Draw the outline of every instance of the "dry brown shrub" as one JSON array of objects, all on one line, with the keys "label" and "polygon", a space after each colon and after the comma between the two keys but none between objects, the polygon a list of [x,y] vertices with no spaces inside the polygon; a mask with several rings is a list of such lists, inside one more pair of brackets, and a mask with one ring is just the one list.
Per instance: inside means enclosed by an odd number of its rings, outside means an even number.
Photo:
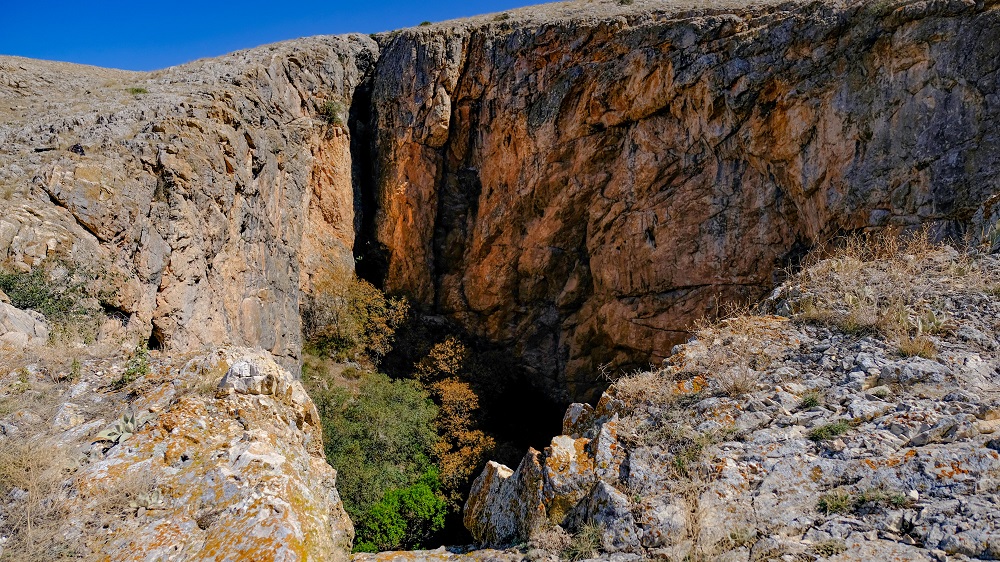
[{"label": "dry brown shrub", "polygon": [[437,343],[432,347],[427,356],[421,359],[416,365],[414,373],[417,379],[426,384],[445,377],[457,377],[462,372],[469,357],[469,351],[461,341],[454,337],[449,337],[443,342]]},{"label": "dry brown shrub", "polygon": [[307,296],[302,312],[304,331],[307,342],[322,354],[337,358],[371,362],[376,363],[391,350],[396,330],[403,322],[408,314],[409,306],[405,300],[387,297],[374,286],[348,272],[326,274],[313,280],[312,293]]},{"label": "dry brown shrub", "polygon": [[440,479],[449,499],[453,504],[458,505],[462,500],[461,491],[485,461],[496,445],[495,440],[477,427],[480,411],[479,398],[468,383],[454,378],[447,378],[431,385],[429,389],[439,406],[438,416],[436,422],[441,440],[435,448],[439,459]]},{"label": "dry brown shrub", "polygon": [[744,309],[736,312],[733,316],[719,322],[704,321],[698,324],[695,333],[698,342],[686,353],[689,361],[684,368],[705,375],[718,391],[729,396],[737,396],[755,390],[760,381],[761,371],[765,370],[773,361],[784,353],[787,345],[787,338],[781,327],[782,320],[778,318],[751,315]]}]

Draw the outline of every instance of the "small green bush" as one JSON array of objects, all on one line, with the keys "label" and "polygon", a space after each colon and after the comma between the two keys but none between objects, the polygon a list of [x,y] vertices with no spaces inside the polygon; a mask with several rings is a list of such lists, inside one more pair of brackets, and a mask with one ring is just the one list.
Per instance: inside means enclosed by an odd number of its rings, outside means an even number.
[{"label": "small green bush", "polygon": [[417,482],[404,488],[389,490],[380,501],[371,506],[357,521],[356,531],[359,538],[354,549],[359,552],[374,552],[421,548],[423,540],[444,528],[446,511],[446,505],[439,493],[439,483],[437,469],[431,468],[426,471]]},{"label": "small green bush", "polygon": [[845,421],[839,421],[832,423],[823,425],[816,428],[809,432],[808,438],[816,442],[819,442],[832,439],[848,431],[851,427],[849,423]]},{"label": "small green bush", "polygon": [[842,553],[847,550],[846,544],[842,540],[836,539],[831,539],[816,543],[812,548],[813,552],[819,556],[828,557],[835,556]]},{"label": "small green bush", "polygon": [[147,89],[143,87],[130,87],[126,89],[129,94],[135,96],[147,94],[149,93]]},{"label": "small green bush", "polygon": [[801,410],[807,410],[819,406],[821,402],[819,393],[811,392],[803,396],[801,401],[798,407]]},{"label": "small green bush", "polygon": [[126,367],[120,378],[112,382],[112,388],[116,390],[120,390],[140,377],[148,375],[150,371],[150,355],[145,343],[137,345],[132,355],[126,364]]},{"label": "small green bush", "polygon": [[432,22],[428,21],[424,21],[420,23],[419,26],[423,27],[432,25]]},{"label": "small green bush", "polygon": [[50,277],[50,267],[37,267],[28,272],[0,272],[0,287],[11,300],[11,304],[17,308],[35,310],[51,321],[69,320],[75,317],[88,315],[91,311],[82,302],[87,298],[84,281],[69,279],[69,274],[60,280]]},{"label": "small green bush", "polygon": [[844,491],[834,491],[820,496],[817,507],[820,512],[828,515],[837,513],[844,514],[852,512],[855,504],[854,500],[850,494]]},{"label": "small green bush", "polygon": [[850,493],[845,490],[835,490],[821,496],[817,505],[818,510],[827,515],[838,513],[843,514],[855,513],[863,510],[878,509],[886,507],[897,509],[908,507],[913,503],[905,494],[895,491],[889,491],[878,488],[871,488]]},{"label": "small green bush", "polygon": [[106,295],[94,289],[103,285],[103,274],[95,273],[77,265],[58,261],[49,261],[38,265],[28,272],[0,271],[0,290],[7,294],[13,306],[25,310],[33,310],[42,314],[53,328],[52,337],[66,336],[81,339],[88,344],[96,338],[102,316],[99,300]]},{"label": "small green bush", "polygon": [[344,126],[343,115],[345,111],[345,107],[340,101],[334,100],[327,100],[319,107],[319,114],[329,124],[337,126]]}]

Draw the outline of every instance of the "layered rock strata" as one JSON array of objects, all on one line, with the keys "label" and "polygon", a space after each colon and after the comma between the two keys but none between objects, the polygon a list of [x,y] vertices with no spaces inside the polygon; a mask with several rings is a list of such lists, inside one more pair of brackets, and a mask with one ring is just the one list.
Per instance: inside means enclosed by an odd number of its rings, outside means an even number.
[{"label": "layered rock strata", "polygon": [[376,238],[388,251],[386,287],[407,292],[477,335],[510,345],[554,397],[595,400],[599,391],[598,366],[644,366],[664,358],[697,317],[716,312],[721,303],[758,297],[773,285],[775,273],[811,245],[841,231],[929,223],[949,233],[983,226],[970,220],[997,189],[1000,45],[1000,21],[995,2],[825,2],[703,6],[661,2],[563,4],[498,17],[446,23],[404,32],[387,41],[377,67],[373,97],[376,129],[378,208]]}]

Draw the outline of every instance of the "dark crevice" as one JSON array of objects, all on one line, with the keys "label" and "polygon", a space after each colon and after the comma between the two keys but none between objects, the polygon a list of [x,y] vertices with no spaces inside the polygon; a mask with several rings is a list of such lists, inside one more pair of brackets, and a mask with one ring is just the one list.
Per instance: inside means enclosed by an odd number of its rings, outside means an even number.
[{"label": "dark crevice", "polygon": [[152,350],[164,350],[165,339],[163,331],[155,322],[153,322],[150,336],[147,342],[147,349]]},{"label": "dark crevice", "polygon": [[376,214],[378,201],[376,189],[376,144],[374,136],[374,116],[372,110],[372,86],[373,75],[369,75],[354,91],[348,117],[348,126],[350,133],[350,149],[352,161],[352,178],[355,219],[355,241],[353,251],[357,276],[383,289],[388,269],[388,253],[386,248],[376,240]]}]

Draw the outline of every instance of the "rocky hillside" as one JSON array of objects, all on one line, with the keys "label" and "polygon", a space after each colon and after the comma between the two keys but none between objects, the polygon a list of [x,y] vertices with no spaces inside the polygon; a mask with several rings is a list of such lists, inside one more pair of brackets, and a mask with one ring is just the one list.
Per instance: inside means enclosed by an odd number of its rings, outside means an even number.
[{"label": "rocky hillside", "polygon": [[566,413],[563,431],[544,451],[531,450],[515,470],[492,462],[477,480],[465,510],[465,523],[482,544],[498,546],[529,542],[527,559],[560,559],[589,535],[590,556],[623,560],[941,560],[996,559],[1000,552],[1000,342],[996,339],[1000,264],[995,256],[968,257],[948,248],[922,248],[890,259],[845,255],[816,264],[774,292],[764,307],[789,317],[741,315],[696,330],[696,339],[675,348],[665,367],[618,380],[595,407],[575,403]]},{"label": "rocky hillside", "polygon": [[[107,290],[101,298],[105,311],[126,318],[129,332],[149,340],[152,347],[182,352],[227,343],[262,347],[296,372],[301,348],[300,284],[308,286],[310,273],[325,267],[353,271],[354,216],[349,137],[344,128],[352,93],[374,62],[375,43],[366,36],[317,38],[258,49],[151,73],[131,73],[5,57],[0,60],[0,207],[0,258],[8,270],[25,271],[47,260],[62,260],[87,267]],[[318,108],[327,103],[341,114],[317,119]]]}]

